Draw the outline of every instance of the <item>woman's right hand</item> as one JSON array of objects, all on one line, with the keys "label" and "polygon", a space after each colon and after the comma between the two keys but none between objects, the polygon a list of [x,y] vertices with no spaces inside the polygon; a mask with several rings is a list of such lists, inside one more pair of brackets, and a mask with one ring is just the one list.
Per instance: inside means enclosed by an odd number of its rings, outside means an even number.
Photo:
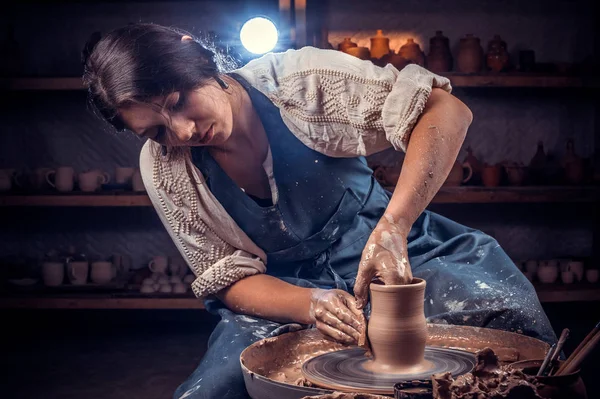
[{"label": "woman's right hand", "polygon": [[352,295],[342,290],[334,289],[329,290],[321,289],[312,289],[310,305],[310,317],[320,332],[329,337],[344,344],[351,344],[359,342],[360,337],[366,326],[364,314],[356,306],[356,300]]}]

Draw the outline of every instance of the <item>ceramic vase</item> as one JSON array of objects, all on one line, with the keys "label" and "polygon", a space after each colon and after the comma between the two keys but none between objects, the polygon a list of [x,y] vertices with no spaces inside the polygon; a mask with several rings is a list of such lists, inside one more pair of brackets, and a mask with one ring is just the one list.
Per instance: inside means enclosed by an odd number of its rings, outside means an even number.
[{"label": "ceramic vase", "polygon": [[484,59],[483,49],[480,43],[480,39],[468,33],[465,38],[460,39],[459,52],[458,51],[457,63],[458,71],[467,74],[474,74],[478,73],[483,69]]},{"label": "ceramic vase", "polygon": [[499,72],[504,71],[508,68],[509,62],[509,54],[507,50],[507,46],[505,41],[503,41],[499,35],[495,35],[493,39],[488,43],[488,50],[486,56],[486,62],[487,66],[491,71],[495,72]]},{"label": "ceramic vase", "polygon": [[419,45],[415,42],[413,38],[408,38],[406,43],[400,47],[398,54],[404,58],[412,62],[421,66],[425,66],[425,57]]},{"label": "ceramic vase", "polygon": [[425,280],[414,278],[411,284],[401,285],[383,285],[374,283],[370,285],[371,303],[371,314],[368,324],[367,332],[373,355],[373,359],[367,367],[376,372],[414,372],[424,367],[424,355],[427,336],[427,329],[424,311],[424,296],[426,284]]},{"label": "ceramic vase", "polygon": [[453,62],[453,58],[449,46],[449,39],[443,35],[443,31],[437,31],[434,37],[430,38],[429,52],[426,58],[426,64],[428,69],[435,73],[441,73],[451,71]]},{"label": "ceramic vase", "polygon": [[343,41],[338,44],[338,50],[344,52],[346,52],[347,49],[353,47],[357,47],[357,44],[351,41],[352,40],[348,37],[345,37]]},{"label": "ceramic vase", "polygon": [[370,39],[370,53],[372,58],[378,59],[389,53],[390,53],[389,42],[389,38],[383,36],[382,30],[377,30],[376,35]]}]

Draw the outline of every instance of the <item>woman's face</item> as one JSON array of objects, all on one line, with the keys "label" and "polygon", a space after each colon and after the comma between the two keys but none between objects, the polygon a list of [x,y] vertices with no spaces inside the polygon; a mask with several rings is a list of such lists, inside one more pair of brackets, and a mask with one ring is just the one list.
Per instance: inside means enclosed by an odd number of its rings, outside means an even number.
[{"label": "woman's face", "polygon": [[118,110],[120,117],[128,128],[141,137],[148,138],[160,144],[170,146],[221,146],[230,138],[233,127],[233,120],[231,98],[216,82],[212,80],[202,87],[188,92],[175,92],[163,97],[155,97],[148,103],[129,105]]}]

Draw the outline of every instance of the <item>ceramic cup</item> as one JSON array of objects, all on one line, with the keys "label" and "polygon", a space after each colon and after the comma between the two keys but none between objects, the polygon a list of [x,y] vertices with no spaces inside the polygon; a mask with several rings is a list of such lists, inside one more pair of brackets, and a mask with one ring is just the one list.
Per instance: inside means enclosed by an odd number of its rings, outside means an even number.
[{"label": "ceramic cup", "polygon": [[152,260],[149,262],[148,267],[153,273],[157,273],[164,274],[167,272],[168,268],[168,258],[164,256],[154,256]]},{"label": "ceramic cup", "polygon": [[140,292],[146,294],[153,293],[156,291],[153,285],[149,285],[145,284],[140,287]]},{"label": "ceramic cup", "polygon": [[502,169],[500,165],[485,165],[482,171],[482,179],[484,186],[489,187],[496,187],[500,185],[501,175]]},{"label": "ceramic cup", "polygon": [[64,279],[64,264],[60,262],[43,262],[42,265],[42,277],[43,281],[46,286],[57,286],[61,285]]},{"label": "ceramic cup", "polygon": [[69,192],[73,190],[75,173],[72,167],[63,166],[58,168],[55,170],[51,170],[46,173],[46,180],[50,186],[54,187],[57,191],[62,192]]},{"label": "ceramic cup", "polygon": [[584,277],[584,263],[581,261],[569,261],[567,265],[568,269],[572,271],[574,274],[577,282],[579,282],[583,281]]},{"label": "ceramic cup", "polygon": [[177,283],[173,284],[173,293],[182,294],[186,293],[187,291],[187,286],[182,283]]},{"label": "ceramic cup", "polygon": [[115,182],[118,184],[131,184],[132,180],[132,178],[135,172],[135,168],[131,167],[116,167],[115,170]]},{"label": "ceramic cup", "polygon": [[99,284],[106,284],[110,282],[113,278],[114,274],[114,266],[111,262],[105,261],[96,261],[91,264],[91,269],[90,276],[93,283]]},{"label": "ceramic cup", "polygon": [[107,184],[110,180],[110,176],[105,172],[98,170],[91,170],[91,171],[79,173],[78,177],[79,187],[81,191],[86,192],[93,192],[99,189],[102,184]]},{"label": "ceramic cup", "polygon": [[561,274],[561,281],[565,284],[569,284],[573,283],[575,279],[575,275],[572,271],[568,270],[569,271],[562,271]]},{"label": "ceramic cup", "polygon": [[13,177],[14,179],[15,174],[15,170],[13,169],[0,169],[0,191],[9,191],[12,187]]},{"label": "ceramic cup", "polygon": [[585,274],[587,282],[591,283],[595,283],[598,282],[599,276],[599,270],[597,269],[589,269],[585,271]]},{"label": "ceramic cup", "polygon": [[173,290],[171,284],[161,284],[159,290],[160,293],[172,293]]},{"label": "ceramic cup", "polygon": [[556,261],[541,261],[537,273],[538,280],[543,283],[553,283],[557,280],[559,273],[559,269]]},{"label": "ceramic cup", "polygon": [[187,265],[186,265],[184,260],[180,257],[175,257],[171,262],[169,266],[169,271],[172,276],[177,276],[181,278],[183,278],[187,273]]},{"label": "ceramic cup", "polygon": [[89,263],[86,261],[74,261],[67,264],[68,277],[71,284],[76,285],[83,285],[87,283],[88,276],[89,272]]},{"label": "ceramic cup", "polygon": [[51,188],[46,179],[47,174],[53,170],[50,168],[42,167],[40,168],[36,168],[31,175],[31,179],[30,183],[33,190],[45,190]]},{"label": "ceramic cup", "polygon": [[539,265],[537,260],[529,260],[525,262],[524,270],[531,273],[536,274],[538,269]]},{"label": "ceramic cup", "polygon": [[136,169],[132,177],[132,187],[133,191],[137,192],[141,192],[145,191],[145,189],[140,170]]}]

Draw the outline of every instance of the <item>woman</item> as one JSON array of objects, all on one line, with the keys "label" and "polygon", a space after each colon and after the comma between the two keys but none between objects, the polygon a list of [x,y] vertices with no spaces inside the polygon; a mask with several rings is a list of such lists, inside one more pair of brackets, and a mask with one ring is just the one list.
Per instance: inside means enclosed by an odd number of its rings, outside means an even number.
[{"label": "woman", "polygon": [[[240,351],[256,340],[313,325],[326,335],[344,343],[355,344],[366,324],[362,313],[367,304],[369,283],[375,278],[388,285],[411,282],[413,275],[427,280],[425,312],[431,322],[472,325],[520,331],[549,341],[555,337],[532,287],[493,238],[425,210],[452,168],[472,118],[469,108],[450,94],[450,81],[412,64],[400,71],[389,65],[383,68],[336,51],[307,48],[266,55],[228,74],[219,69],[214,54],[184,32],[151,24],[136,24],[111,32],[95,45],[84,66],[92,104],[111,125],[149,139],[142,150],[140,164],[147,192],[170,235],[197,278],[192,286],[195,294],[204,299],[208,310],[222,317],[210,339],[208,351],[197,369],[177,391],[174,397],[246,397],[239,361]],[[407,153],[394,195],[379,186],[363,157],[391,147]]]}]

